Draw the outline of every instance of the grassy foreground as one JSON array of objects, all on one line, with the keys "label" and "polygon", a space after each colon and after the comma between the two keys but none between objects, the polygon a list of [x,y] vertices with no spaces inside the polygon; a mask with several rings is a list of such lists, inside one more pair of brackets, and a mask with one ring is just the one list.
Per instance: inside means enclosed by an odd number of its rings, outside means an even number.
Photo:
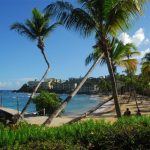
[{"label": "grassy foreground", "polygon": [[141,150],[150,149],[150,117],[141,116],[143,117],[135,117],[121,118],[116,122],[112,124],[104,121],[98,121],[90,120],[69,125],[65,125],[60,127],[54,128],[47,127],[34,125],[31,125],[24,123],[11,127],[4,127],[2,124],[0,127],[0,149],[8,149],[12,150],[13,149],[20,150],[24,149],[25,150],[33,150],[31,149],[38,150],[65,150],[63,149],[72,150],[84,150],[88,149],[93,150],[112,150],[110,149],[121,150],[125,149],[132,150]]}]

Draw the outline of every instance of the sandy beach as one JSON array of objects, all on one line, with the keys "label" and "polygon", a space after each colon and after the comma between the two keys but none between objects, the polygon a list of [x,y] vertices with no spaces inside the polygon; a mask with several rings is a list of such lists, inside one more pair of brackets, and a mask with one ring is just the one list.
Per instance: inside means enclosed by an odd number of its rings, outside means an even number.
[{"label": "sandy beach", "polygon": [[[116,116],[114,104],[113,100],[111,100],[111,101],[105,104],[100,108],[95,111],[95,112],[83,119],[81,120],[94,119],[106,119],[104,120],[113,122],[117,119]],[[129,102],[127,104],[129,96],[127,95],[121,95],[123,96],[119,96],[119,100],[121,108],[122,115],[126,109],[127,108],[129,108],[131,112],[131,115],[135,115],[137,111],[136,103],[134,98],[131,98]],[[143,97],[138,95],[137,98],[138,105],[142,115],[150,115],[150,98],[146,97]],[[50,126],[59,126],[69,122],[70,121],[77,116],[72,117],[64,116],[60,117],[58,117],[53,120]],[[25,118],[25,122],[26,121],[31,124],[37,124],[41,125],[47,118],[46,116],[34,116],[36,117],[31,117]],[[108,96],[104,96],[100,98],[104,100],[104,101],[108,99],[110,97]]]}]

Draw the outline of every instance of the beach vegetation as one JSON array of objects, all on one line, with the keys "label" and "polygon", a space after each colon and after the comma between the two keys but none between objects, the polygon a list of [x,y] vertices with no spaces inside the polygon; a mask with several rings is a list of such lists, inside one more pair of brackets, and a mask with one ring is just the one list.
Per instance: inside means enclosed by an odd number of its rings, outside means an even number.
[{"label": "beach vegetation", "polygon": [[21,123],[10,127],[6,127],[2,125],[0,127],[0,149],[4,150],[17,148],[15,149],[36,149],[34,150],[44,149],[57,150],[55,149],[64,150],[79,150],[77,149],[84,150],[96,150],[94,149],[108,150],[112,149],[119,150],[123,150],[130,149],[128,150],[137,149],[150,149],[150,118],[145,116],[133,116],[129,117],[123,117],[119,119],[113,123],[107,122],[103,120],[90,120],[79,122],[69,125],[69,124],[54,128],[50,127],[34,125],[30,125],[26,123]]}]

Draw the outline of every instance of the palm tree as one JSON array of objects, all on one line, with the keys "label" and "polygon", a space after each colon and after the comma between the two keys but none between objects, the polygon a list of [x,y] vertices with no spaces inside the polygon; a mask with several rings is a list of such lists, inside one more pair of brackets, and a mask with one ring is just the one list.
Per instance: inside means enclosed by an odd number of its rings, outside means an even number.
[{"label": "palm tree", "polygon": [[[117,32],[125,27],[128,27],[129,21],[131,17],[131,15],[137,15],[141,12],[143,5],[146,1],[147,0],[129,0],[131,1],[117,0],[78,0],[78,1],[81,6],[81,8],[74,8],[70,3],[61,1],[58,1],[51,4],[46,7],[46,11],[47,11],[52,14],[56,14],[56,18],[61,20],[69,30],[70,29],[72,28],[80,32],[85,38],[95,32],[95,36],[98,42],[99,49],[101,49],[104,54],[106,58],[108,68],[112,84],[112,94],[113,94],[116,111],[118,117],[122,116],[121,115],[120,109],[118,101],[118,96],[116,88],[116,82],[115,80],[112,66],[110,56],[111,47],[109,42],[112,37],[113,36],[111,35],[116,36]],[[49,117],[51,118],[54,117],[58,115],[53,115]],[[62,107],[60,107],[61,111]]]},{"label": "palm tree", "polygon": [[[110,56],[113,69],[113,70],[116,75],[116,70],[117,66],[120,66],[126,68],[129,77],[130,77],[132,89],[134,89],[133,85],[132,81],[133,82],[132,78],[133,74],[135,71],[137,67],[138,62],[136,58],[132,58],[135,57],[133,56],[140,55],[140,52],[136,51],[137,50],[136,46],[132,43],[129,43],[125,45],[120,41],[116,40],[118,39],[113,39],[112,44],[112,49],[110,53]],[[101,50],[99,50],[97,46],[93,46],[96,48],[94,52],[92,53],[87,57],[85,62],[87,66],[92,60],[93,60],[97,59],[101,54]],[[135,89],[134,91],[134,98],[136,102],[137,109],[139,110],[138,104],[136,98]],[[101,61],[101,65],[102,64],[106,63],[105,55]],[[131,91],[130,90],[130,95],[129,99],[130,99],[131,95]],[[129,100],[127,101],[129,102]]]},{"label": "palm tree", "polygon": [[50,26],[49,20],[51,16],[49,13],[46,13],[42,14],[38,9],[34,8],[32,11],[32,17],[29,21],[29,19],[26,20],[24,24],[20,23],[15,23],[11,26],[11,30],[15,30],[16,31],[20,34],[25,36],[31,40],[37,40],[37,46],[40,50],[41,54],[42,54],[47,65],[47,69],[39,82],[35,88],[33,92],[29,98],[20,115],[23,115],[30,103],[41,84],[43,80],[46,76],[48,72],[50,69],[50,65],[46,56],[44,49],[45,45],[44,44],[44,40],[57,26],[61,24],[60,22],[57,22],[51,25]]},{"label": "palm tree", "polygon": [[150,78],[150,52],[148,53],[146,53],[142,60],[142,73],[145,78],[149,80]]}]

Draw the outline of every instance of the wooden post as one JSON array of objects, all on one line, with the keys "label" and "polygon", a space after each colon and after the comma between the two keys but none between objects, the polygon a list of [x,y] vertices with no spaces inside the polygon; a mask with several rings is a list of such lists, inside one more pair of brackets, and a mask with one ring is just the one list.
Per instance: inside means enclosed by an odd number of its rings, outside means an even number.
[{"label": "wooden post", "polygon": [[1,108],[2,106],[2,96],[1,94],[0,103]]},{"label": "wooden post", "polygon": [[45,117],[45,107],[43,110],[43,114]]},{"label": "wooden post", "polygon": [[18,96],[16,97],[17,103],[17,109],[19,115],[19,103]]}]

